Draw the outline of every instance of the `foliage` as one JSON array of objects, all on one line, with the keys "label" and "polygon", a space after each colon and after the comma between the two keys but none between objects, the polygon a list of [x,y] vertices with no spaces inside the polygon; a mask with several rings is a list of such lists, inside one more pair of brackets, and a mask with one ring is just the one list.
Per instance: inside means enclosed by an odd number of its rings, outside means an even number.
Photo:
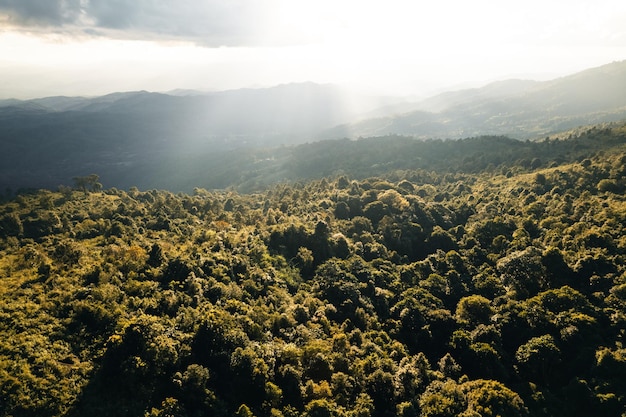
[{"label": "foliage", "polygon": [[603,178],[621,182],[626,150],[609,139],[580,161],[562,161],[550,167],[530,162],[527,168],[514,160],[470,173],[439,170],[393,170],[371,178],[332,177],[291,184],[278,184],[254,194],[196,189],[193,195],[163,191],[78,190],[44,191],[22,194],[0,206],[0,414],[16,416],[142,415],[157,416],[438,416],[617,415],[626,407],[624,332],[626,321],[626,202],[620,193],[597,186]]}]

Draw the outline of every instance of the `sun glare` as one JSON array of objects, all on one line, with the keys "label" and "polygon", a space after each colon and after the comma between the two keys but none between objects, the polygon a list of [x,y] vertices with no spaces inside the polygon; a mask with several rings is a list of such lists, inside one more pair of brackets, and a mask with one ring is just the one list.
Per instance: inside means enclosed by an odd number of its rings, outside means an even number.
[{"label": "sun glare", "polygon": [[85,87],[90,94],[132,88],[162,91],[176,88],[223,89],[247,87],[264,87],[282,83],[304,81],[344,84],[361,89],[392,94],[427,93],[468,83],[478,84],[507,77],[548,72],[554,76],[624,58],[626,34],[619,19],[626,15],[626,3],[606,1],[596,8],[585,2],[568,3],[566,13],[564,3],[533,0],[520,4],[504,4],[483,0],[472,2],[445,0],[437,2],[414,2],[399,0],[379,1],[268,0],[267,7],[256,7],[253,19],[246,20],[244,42],[223,47],[199,39],[179,37],[141,36],[134,32],[108,31],[113,37],[77,34],[36,31],[11,32],[6,26],[0,33],[0,75],[4,81],[23,80],[24,69],[42,74],[35,83],[46,84],[48,93],[60,85]]}]

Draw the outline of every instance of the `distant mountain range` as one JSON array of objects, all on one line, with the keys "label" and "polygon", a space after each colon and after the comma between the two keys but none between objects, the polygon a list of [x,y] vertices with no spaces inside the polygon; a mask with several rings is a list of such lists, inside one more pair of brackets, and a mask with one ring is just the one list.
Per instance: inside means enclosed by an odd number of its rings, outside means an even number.
[{"label": "distant mountain range", "polygon": [[[202,164],[224,167],[224,172],[232,172],[233,155],[325,139],[402,135],[418,138],[459,138],[484,135],[506,135],[516,139],[534,139],[581,125],[626,119],[626,60],[546,82],[510,80],[493,83],[481,88],[448,92],[420,101],[369,97],[347,93],[334,86],[309,83],[291,84],[264,89],[245,89],[208,93],[181,91],[168,93],[138,92],[115,93],[100,97],[51,97],[29,100],[0,100],[0,189],[30,187],[54,188],[61,184],[71,185],[73,176],[99,173],[105,186],[190,189],[195,185],[181,175],[192,159],[195,172],[192,178],[202,178]],[[225,179],[217,184],[229,184]]]},{"label": "distant mountain range", "polygon": [[623,120],[626,115],[626,61],[621,61],[553,80],[542,82],[522,80],[509,80],[492,83],[484,87],[443,93],[420,102],[387,107],[389,114],[379,111],[377,116],[336,127],[326,132],[323,137],[366,137],[393,134],[407,135],[419,138],[437,138],[452,139],[490,134],[506,135],[518,139],[533,139],[582,125]]},{"label": "distant mountain range", "polygon": [[[356,98],[333,86],[304,83],[285,85],[264,89],[247,89],[210,93],[161,94],[143,91],[111,94],[93,98],[71,97],[50,97],[23,101],[15,100],[0,100],[0,189],[27,187],[55,187],[61,184],[71,184],[73,177],[88,172],[102,173],[108,184],[118,186],[147,185],[143,174],[151,171],[152,165],[202,154],[211,157],[230,150],[246,147],[270,147],[313,140],[319,131],[353,119],[362,112],[373,108],[369,98],[363,97],[355,103]],[[136,181],[132,175],[141,175]]]},{"label": "distant mountain range", "polygon": [[[53,137],[62,131],[66,134],[67,126],[85,123],[81,128],[91,130],[90,124],[95,120],[106,122],[117,120],[128,128],[168,140],[209,140],[213,139],[243,141],[264,138],[266,142],[296,142],[313,139],[315,134],[321,130],[354,119],[360,112],[373,107],[364,96],[359,98],[359,108],[352,105],[356,98],[331,85],[320,85],[311,83],[285,85],[264,89],[246,89],[209,93],[192,92],[167,94],[142,91],[136,92],[116,93],[94,98],[72,97],[51,97],[22,101],[12,99],[0,101],[0,129],[4,130],[7,120],[19,134],[32,130],[32,126],[44,123],[49,136]],[[104,126],[98,125],[96,135],[107,134],[99,130]],[[10,120],[17,117],[22,127]]]}]

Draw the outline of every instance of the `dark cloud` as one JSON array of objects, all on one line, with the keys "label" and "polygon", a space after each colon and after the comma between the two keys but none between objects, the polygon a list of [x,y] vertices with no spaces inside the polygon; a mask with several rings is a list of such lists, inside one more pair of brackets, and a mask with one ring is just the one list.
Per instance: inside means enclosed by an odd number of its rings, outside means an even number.
[{"label": "dark cloud", "polygon": [[74,22],[79,16],[81,11],[80,0],[52,0],[48,1],[34,0],[0,0],[0,12],[8,13],[10,20],[14,23],[28,26],[35,25],[61,25]]},{"label": "dark cloud", "polygon": [[8,16],[10,23],[27,28],[51,28],[69,32],[75,30],[81,33],[106,33],[112,36],[127,38],[156,37],[192,40],[199,43],[217,46],[222,45],[240,45],[256,43],[255,30],[264,15],[264,6],[268,6],[268,1],[254,0],[179,0],[175,1],[155,0],[0,0],[0,13]]}]

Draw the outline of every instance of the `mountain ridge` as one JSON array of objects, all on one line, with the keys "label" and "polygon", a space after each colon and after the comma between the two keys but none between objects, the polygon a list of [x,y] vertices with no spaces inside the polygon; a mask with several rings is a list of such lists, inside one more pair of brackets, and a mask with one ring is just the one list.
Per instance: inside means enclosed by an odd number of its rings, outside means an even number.
[{"label": "mountain ridge", "polygon": [[[403,114],[362,119],[353,123],[340,123],[364,116],[362,109],[371,103],[360,103],[361,109],[352,106],[358,97],[346,97],[336,86],[307,83],[281,85],[268,89],[245,89],[180,96],[144,91],[120,92],[98,97],[51,97],[26,101],[5,100],[0,108],[0,188],[52,188],[71,183],[73,177],[98,172],[110,186],[124,188],[134,185],[161,188],[189,189],[195,186],[180,176],[194,166],[192,177],[206,184],[203,173],[238,175],[228,163],[229,158],[248,165],[249,160],[238,156],[259,153],[262,161],[268,152],[281,155],[298,145],[323,140],[345,138],[406,136],[412,139],[456,139],[488,135],[507,136],[516,139],[536,139],[581,126],[622,120],[626,118],[626,98],[619,93],[626,90],[626,61],[597,68],[546,82],[511,80],[492,83],[480,88],[442,94],[416,104],[423,109]],[[225,178],[219,181],[207,181],[216,186],[229,186],[234,182]],[[167,167],[170,173],[165,177],[158,167]],[[405,102],[392,110],[413,104]]]},{"label": "mountain ridge", "polygon": [[439,94],[413,105],[413,111],[378,118],[377,122],[370,119],[336,127],[324,133],[323,138],[343,136],[352,137],[398,134],[411,135],[422,139],[435,137],[455,139],[486,134],[504,134],[520,139],[533,139],[582,125],[626,119],[626,97],[622,93],[626,88],[626,61],[619,61],[548,81],[506,80],[489,84],[481,88],[461,90]]}]

